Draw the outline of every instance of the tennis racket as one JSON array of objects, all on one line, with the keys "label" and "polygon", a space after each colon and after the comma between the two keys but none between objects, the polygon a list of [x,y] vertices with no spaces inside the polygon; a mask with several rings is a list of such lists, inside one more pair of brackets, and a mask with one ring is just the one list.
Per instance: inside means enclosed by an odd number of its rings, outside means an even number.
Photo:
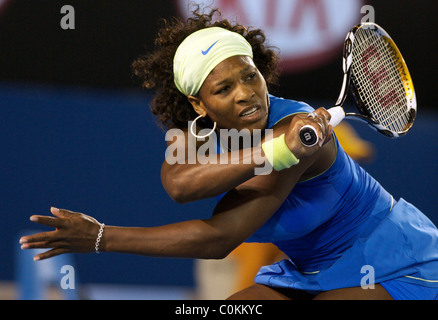
[{"label": "tennis racket", "polygon": [[[412,128],[417,112],[416,96],[412,79],[407,66],[397,46],[385,30],[375,23],[364,23],[353,28],[348,34],[344,43],[343,64],[343,82],[340,95],[334,107],[327,110],[331,115],[330,125],[336,127],[345,117],[362,121],[378,132],[390,138],[397,138],[404,135]],[[303,145],[311,147],[319,143],[319,138],[313,126],[303,126],[300,131],[300,138]],[[349,88],[359,113],[346,113],[342,107],[348,95]]]}]

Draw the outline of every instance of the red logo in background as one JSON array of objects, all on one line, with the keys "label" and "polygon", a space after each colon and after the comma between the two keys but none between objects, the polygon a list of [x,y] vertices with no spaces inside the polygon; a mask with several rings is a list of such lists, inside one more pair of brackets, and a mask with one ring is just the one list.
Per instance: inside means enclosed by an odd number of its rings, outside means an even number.
[{"label": "red logo in background", "polygon": [[279,48],[284,73],[304,71],[318,67],[332,61],[336,56],[340,59],[342,52],[342,45],[349,30],[355,25],[360,23],[363,0],[213,0],[175,0],[182,18],[190,17],[190,3],[196,3],[204,7],[218,7],[222,13],[222,17],[246,26],[263,29],[267,35],[268,43],[273,46]]},{"label": "red logo in background", "polygon": [[399,100],[395,89],[391,89],[384,95],[380,94],[385,88],[385,82],[389,81],[390,79],[388,72],[381,64],[379,68],[372,70],[372,59],[380,60],[380,55],[376,47],[373,45],[364,50],[362,54],[362,67],[365,73],[372,83],[374,91],[379,102],[386,108],[388,108],[395,103],[399,103]]}]

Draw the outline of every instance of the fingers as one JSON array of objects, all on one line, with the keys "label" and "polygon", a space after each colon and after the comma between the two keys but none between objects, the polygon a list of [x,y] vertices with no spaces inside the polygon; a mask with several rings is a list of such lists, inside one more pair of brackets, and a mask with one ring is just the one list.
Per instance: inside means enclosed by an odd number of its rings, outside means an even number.
[{"label": "fingers", "polygon": [[323,108],[321,108],[312,113],[308,114],[306,121],[306,125],[309,125],[313,127],[317,133],[319,139],[318,144],[320,148],[329,141],[331,140],[333,127],[329,123],[331,116],[329,112]]},{"label": "fingers", "polygon": [[43,216],[35,215],[30,217],[30,220],[33,222],[52,227],[57,228],[61,228],[66,225],[66,221],[62,219],[47,216]]},{"label": "fingers", "polygon": [[74,212],[63,209],[58,209],[54,207],[51,207],[51,212],[55,217],[44,216],[36,215],[31,216],[30,219],[33,222],[52,227],[59,228],[65,227],[67,223],[67,219],[71,218],[75,214]]},{"label": "fingers", "polygon": [[71,211],[63,209],[59,209],[54,207],[51,207],[51,213],[55,216],[59,218],[68,218],[72,217],[75,213]]},{"label": "fingers", "polygon": [[315,111],[315,112],[322,120],[323,118],[324,125],[326,129],[325,136],[326,138],[324,144],[330,141],[333,135],[333,126],[329,124],[332,117],[332,115],[324,108],[320,108]]},{"label": "fingers", "polygon": [[[52,207],[51,211],[56,217],[43,216],[39,215],[34,215],[30,217],[31,221],[39,224],[59,229],[63,228],[67,225],[68,221],[66,217],[70,216],[72,212],[65,210],[60,210],[56,208]],[[56,240],[56,231],[46,232],[30,236],[25,236],[20,239],[20,243],[22,244],[42,242],[48,242]]]},{"label": "fingers", "polygon": [[32,241],[26,242],[21,245],[21,249],[23,250],[32,249],[39,249],[58,248],[62,248],[66,249],[69,247],[67,242],[66,242],[62,240],[52,240],[50,241]]},{"label": "fingers", "polygon": [[38,248],[34,246],[33,247],[34,244],[39,243],[49,243],[58,240],[56,231],[50,231],[52,232],[47,232],[39,233],[34,235],[26,236],[21,237],[19,242],[20,244],[24,244],[28,245],[22,248],[25,249],[30,248],[31,243],[33,248]]},{"label": "fingers", "polygon": [[34,261],[39,261],[54,257],[59,255],[64,254],[70,252],[66,249],[60,248],[55,248],[53,249],[52,249],[43,253],[39,254],[34,257]]},{"label": "fingers", "polygon": [[32,242],[28,243],[25,243],[21,245],[21,249],[23,250],[32,249],[43,249],[52,248],[55,246],[50,242]]},{"label": "fingers", "polygon": [[57,231],[51,231],[53,232],[48,232],[36,234],[35,235],[22,237],[20,240],[22,250],[35,249],[52,249],[48,251],[34,256],[34,261],[44,260],[64,253],[69,253],[70,251],[68,243],[58,238]]},{"label": "fingers", "polygon": [[48,232],[36,234],[35,235],[22,237],[20,240],[22,250],[35,249],[52,249],[48,251],[41,254],[39,254],[34,257],[34,261],[42,260],[53,257],[57,255],[69,252],[68,247],[65,241],[58,240],[56,234],[57,231],[51,231],[53,232]]},{"label": "fingers", "polygon": [[325,117],[329,122],[331,119],[331,114],[324,108],[320,108],[316,110],[315,111],[314,113],[318,115],[318,116],[322,118]]}]

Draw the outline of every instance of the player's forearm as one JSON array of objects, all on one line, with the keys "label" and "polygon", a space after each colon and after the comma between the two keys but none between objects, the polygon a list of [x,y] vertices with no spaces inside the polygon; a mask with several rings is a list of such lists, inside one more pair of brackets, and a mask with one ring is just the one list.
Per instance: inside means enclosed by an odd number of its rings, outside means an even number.
[{"label": "player's forearm", "polygon": [[228,254],[227,245],[222,242],[226,239],[221,234],[212,228],[205,222],[201,220],[194,220],[185,222],[150,228],[130,228],[124,227],[106,226],[103,236],[101,244],[102,251],[132,254],[159,257],[194,258],[199,259],[218,259],[223,258]]},{"label": "player's forearm", "polygon": [[172,165],[164,164],[162,170],[162,179],[163,185],[169,195],[176,201],[180,203],[185,203],[218,196],[225,193],[262,172],[267,172],[272,169],[264,157],[260,147],[250,148],[236,152],[223,155],[216,155],[210,159],[196,164],[178,164]]}]

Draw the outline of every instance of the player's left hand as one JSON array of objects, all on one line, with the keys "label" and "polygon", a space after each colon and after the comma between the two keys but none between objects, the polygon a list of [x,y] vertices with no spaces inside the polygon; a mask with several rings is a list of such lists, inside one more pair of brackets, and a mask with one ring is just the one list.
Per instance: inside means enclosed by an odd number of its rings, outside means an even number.
[{"label": "player's left hand", "polygon": [[55,217],[35,215],[31,216],[30,221],[55,228],[55,230],[21,237],[20,242],[22,249],[51,249],[34,257],[34,261],[50,258],[61,254],[74,252],[83,253],[93,252],[96,239],[99,232],[100,225],[97,220],[84,214],[56,208],[52,207],[51,212]]}]

